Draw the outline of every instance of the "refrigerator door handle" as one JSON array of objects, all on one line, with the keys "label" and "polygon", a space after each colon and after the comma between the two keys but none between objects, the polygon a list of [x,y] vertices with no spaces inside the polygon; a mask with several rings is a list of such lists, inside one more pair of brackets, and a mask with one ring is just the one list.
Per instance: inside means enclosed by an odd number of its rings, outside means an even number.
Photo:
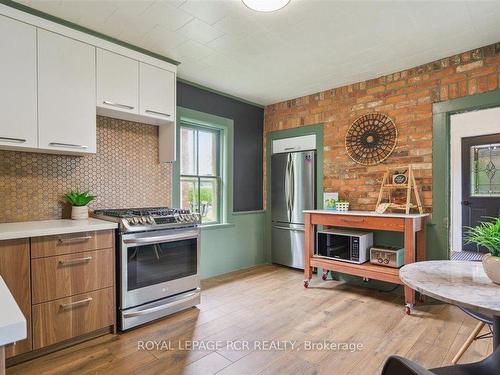
[{"label": "refrigerator door handle", "polygon": [[287,216],[289,222],[291,219],[290,195],[290,182],[291,184],[290,177],[290,167],[291,159],[289,154],[287,157],[287,162],[285,170],[285,198],[286,202]]},{"label": "refrigerator door handle", "polygon": [[295,193],[295,167],[294,162],[295,161],[291,160],[290,167],[290,222],[291,220],[291,216],[294,209]]},{"label": "refrigerator door handle", "polygon": [[306,229],[300,228],[286,227],[284,226],[272,225],[272,228],[286,230],[294,232],[304,232],[305,230]]}]

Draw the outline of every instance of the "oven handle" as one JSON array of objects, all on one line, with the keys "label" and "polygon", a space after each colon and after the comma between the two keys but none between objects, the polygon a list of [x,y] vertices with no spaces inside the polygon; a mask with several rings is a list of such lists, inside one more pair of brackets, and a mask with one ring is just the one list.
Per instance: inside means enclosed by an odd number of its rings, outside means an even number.
[{"label": "oven handle", "polygon": [[190,231],[191,232],[180,234],[172,234],[161,236],[155,236],[144,238],[137,238],[125,239],[122,241],[126,244],[138,244],[136,245],[153,244],[163,242],[170,242],[178,240],[191,239],[198,237],[198,232]]},{"label": "oven handle", "polygon": [[152,313],[168,309],[175,306],[183,303],[187,301],[186,300],[191,298],[199,294],[200,294],[200,290],[198,287],[195,291],[187,295],[181,299],[177,301],[154,307],[144,310],[132,312],[124,313],[123,316],[124,318],[128,318],[146,315]]}]

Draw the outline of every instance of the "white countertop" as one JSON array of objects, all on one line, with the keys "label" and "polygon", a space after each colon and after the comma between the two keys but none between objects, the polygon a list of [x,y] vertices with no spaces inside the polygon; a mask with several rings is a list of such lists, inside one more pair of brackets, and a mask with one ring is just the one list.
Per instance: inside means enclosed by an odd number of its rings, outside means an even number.
[{"label": "white countertop", "polygon": [[25,318],[1,276],[0,277],[0,299],[2,308],[0,310],[0,346],[2,346],[25,339],[27,336],[27,323]]},{"label": "white countertop", "polygon": [[427,213],[420,214],[420,213],[407,214],[403,213],[378,213],[374,211],[346,211],[324,210],[304,210],[303,213],[316,213],[336,215],[362,216],[384,217],[401,218],[420,218],[429,216],[429,214]]},{"label": "white countertop", "polygon": [[73,233],[91,231],[96,231],[100,230],[113,229],[117,228],[117,223],[102,220],[93,218],[78,220],[60,219],[62,220],[33,221],[10,223],[4,223],[0,224],[0,240],[5,240],[32,237]]}]

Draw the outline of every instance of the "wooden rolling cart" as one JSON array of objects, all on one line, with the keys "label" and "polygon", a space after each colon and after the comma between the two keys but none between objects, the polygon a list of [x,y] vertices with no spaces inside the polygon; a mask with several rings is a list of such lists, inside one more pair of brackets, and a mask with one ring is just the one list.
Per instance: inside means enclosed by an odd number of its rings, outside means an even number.
[{"label": "wooden rolling cart", "polygon": [[[334,271],[370,279],[379,280],[403,285],[399,275],[399,269],[382,266],[370,263],[356,264],[326,258],[315,255],[315,226],[320,225],[338,227],[399,232],[404,232],[405,264],[426,259],[426,221],[429,214],[421,214],[387,213],[379,214],[375,212],[363,211],[353,211],[343,212],[323,210],[305,211],[305,235],[304,258],[305,262],[304,273],[305,277],[304,287],[309,287],[314,266],[327,271]],[[415,291],[405,285],[404,289],[405,301],[405,310],[407,314],[411,314],[411,309],[415,303]]]}]

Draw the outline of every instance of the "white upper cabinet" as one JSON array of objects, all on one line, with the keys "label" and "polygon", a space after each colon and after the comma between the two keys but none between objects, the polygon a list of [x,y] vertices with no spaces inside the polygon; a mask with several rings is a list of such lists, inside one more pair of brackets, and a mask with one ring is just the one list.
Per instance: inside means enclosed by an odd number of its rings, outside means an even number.
[{"label": "white upper cabinet", "polygon": [[36,28],[0,15],[0,49],[1,53],[0,86],[0,146],[11,148],[37,148],[37,103]]},{"label": "white upper cabinet", "polygon": [[139,68],[139,80],[140,92],[139,96],[140,100],[139,111],[140,115],[151,117],[163,121],[175,122],[175,85],[176,83],[175,74],[169,71],[152,66],[141,62]]},{"label": "white upper cabinet", "polygon": [[[97,107],[108,108],[112,110],[138,114],[139,112],[139,62],[130,58],[98,48],[97,49]],[[102,114],[107,114],[104,110]]]},{"label": "white upper cabinet", "polygon": [[96,153],[96,114],[132,121],[160,126],[159,136],[160,160],[166,162],[175,160],[176,118],[176,65],[171,63],[39,17],[31,15],[0,3],[0,149],[69,154]]},{"label": "white upper cabinet", "polygon": [[67,37],[38,28],[38,101],[39,147],[44,149],[67,152],[96,153],[96,86],[95,47]]}]

